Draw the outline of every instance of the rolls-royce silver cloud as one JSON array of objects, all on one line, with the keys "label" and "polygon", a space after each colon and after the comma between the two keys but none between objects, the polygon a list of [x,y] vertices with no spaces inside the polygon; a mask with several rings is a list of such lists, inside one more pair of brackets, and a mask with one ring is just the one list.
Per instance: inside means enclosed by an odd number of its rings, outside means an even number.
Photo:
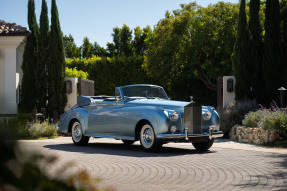
[{"label": "rolls-royce silver cloud", "polygon": [[60,132],[65,133],[71,133],[74,144],[80,146],[87,145],[90,137],[99,137],[119,139],[125,144],[131,144],[139,140],[142,148],[146,151],[153,152],[159,151],[163,144],[170,142],[191,142],[196,149],[200,151],[208,150],[212,145],[215,137],[222,137],[223,133],[219,128],[219,116],[213,107],[205,106],[196,107],[193,101],[189,102],[175,101],[170,100],[162,87],[154,85],[138,84],[140,85],[129,85],[115,88],[115,96],[79,96],[77,104],[63,114],[57,127]]}]

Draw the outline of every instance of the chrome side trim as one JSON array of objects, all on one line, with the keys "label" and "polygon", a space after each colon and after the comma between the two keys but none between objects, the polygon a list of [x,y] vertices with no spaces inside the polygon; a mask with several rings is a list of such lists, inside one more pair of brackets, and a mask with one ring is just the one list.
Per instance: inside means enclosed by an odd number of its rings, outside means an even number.
[{"label": "chrome side trim", "polygon": [[122,140],[120,139],[129,140],[136,140],[134,138],[122,136],[113,136],[105,135],[91,134],[85,134],[85,136],[93,137],[98,138],[108,138]]}]

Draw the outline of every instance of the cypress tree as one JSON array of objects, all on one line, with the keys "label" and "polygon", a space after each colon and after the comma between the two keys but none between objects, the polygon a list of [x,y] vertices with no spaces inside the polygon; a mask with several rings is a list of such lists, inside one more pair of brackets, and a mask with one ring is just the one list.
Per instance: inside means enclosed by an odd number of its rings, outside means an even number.
[{"label": "cypress tree", "polygon": [[[282,51],[283,55],[282,56],[282,60],[285,61],[287,60],[287,1],[285,0],[286,1],[281,1],[281,7],[282,5],[281,12],[281,18],[283,22],[282,27]],[[287,74],[287,66],[283,66],[285,67],[285,74]],[[287,80],[287,77],[285,77],[285,80]]]},{"label": "cypress tree", "polygon": [[91,58],[93,56],[92,53],[92,45],[89,40],[88,37],[84,37],[83,41],[83,45],[81,46],[82,54],[82,58]]},{"label": "cypress tree", "polygon": [[249,63],[249,52],[248,41],[249,39],[247,22],[245,0],[241,0],[240,3],[239,22],[238,20],[237,38],[234,46],[234,50],[232,56],[232,62],[233,66],[234,74],[236,78],[236,84],[235,88],[236,94],[236,100],[242,100],[247,98],[251,98],[251,93],[250,89],[252,85],[252,70]]},{"label": "cypress tree", "polygon": [[260,7],[260,0],[251,0],[250,3],[250,16],[249,25],[250,37],[249,44],[251,57],[250,58],[250,64],[252,68],[253,73],[252,88],[253,97],[257,100],[258,103],[263,103],[264,99],[264,93],[263,91],[264,87],[262,81],[263,76],[262,73],[262,68],[263,50],[262,33],[262,29],[260,23],[259,13]]},{"label": "cypress tree", "polygon": [[47,69],[49,57],[49,49],[48,51],[49,43],[49,29],[48,10],[46,0],[42,0],[42,6],[40,18],[40,31],[38,41],[38,51],[37,78],[37,87],[38,95],[37,93],[38,103],[38,109],[47,107],[46,106],[47,96]]},{"label": "cypress tree", "polygon": [[280,19],[280,11],[279,0],[266,0],[265,26],[265,46],[263,66],[263,70],[265,89],[265,104],[269,104],[273,100],[277,100],[278,93],[277,90],[279,87],[283,86],[283,69],[281,59],[281,42]]},{"label": "cypress tree", "polygon": [[67,99],[64,87],[65,69],[65,56],[63,42],[63,36],[61,31],[56,2],[56,0],[52,0],[51,7],[51,29],[49,41],[49,47],[50,53],[48,69],[48,78],[49,82],[48,91],[48,111],[51,118],[56,114],[58,115],[64,112],[64,108],[66,104]]},{"label": "cypress tree", "polygon": [[28,21],[29,29],[31,33],[28,37],[27,35],[27,40],[23,56],[22,71],[23,71],[22,86],[21,93],[20,112],[32,112],[33,107],[36,107],[37,101],[36,74],[37,74],[36,68],[37,64],[37,40],[39,31],[35,13],[35,5],[34,0],[29,0],[28,3]]}]

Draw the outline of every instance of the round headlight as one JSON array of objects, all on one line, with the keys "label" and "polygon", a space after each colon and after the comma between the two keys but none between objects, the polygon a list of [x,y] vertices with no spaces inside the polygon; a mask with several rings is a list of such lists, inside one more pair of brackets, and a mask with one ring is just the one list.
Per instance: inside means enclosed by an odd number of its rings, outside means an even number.
[{"label": "round headlight", "polygon": [[178,112],[174,111],[171,116],[170,115],[171,120],[175,121],[179,119],[179,115]]},{"label": "round headlight", "polygon": [[212,113],[208,110],[203,116],[204,119],[206,120],[210,120],[212,116]]}]

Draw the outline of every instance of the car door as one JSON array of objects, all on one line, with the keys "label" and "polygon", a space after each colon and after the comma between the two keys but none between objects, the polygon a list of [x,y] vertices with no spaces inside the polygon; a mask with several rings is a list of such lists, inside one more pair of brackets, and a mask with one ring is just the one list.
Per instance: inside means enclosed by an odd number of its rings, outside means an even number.
[{"label": "car door", "polygon": [[123,102],[117,102],[115,101],[111,102],[97,102],[93,109],[89,111],[88,122],[88,127],[87,134],[91,136],[114,137],[116,137],[120,135],[121,131],[121,114],[123,106]]}]

